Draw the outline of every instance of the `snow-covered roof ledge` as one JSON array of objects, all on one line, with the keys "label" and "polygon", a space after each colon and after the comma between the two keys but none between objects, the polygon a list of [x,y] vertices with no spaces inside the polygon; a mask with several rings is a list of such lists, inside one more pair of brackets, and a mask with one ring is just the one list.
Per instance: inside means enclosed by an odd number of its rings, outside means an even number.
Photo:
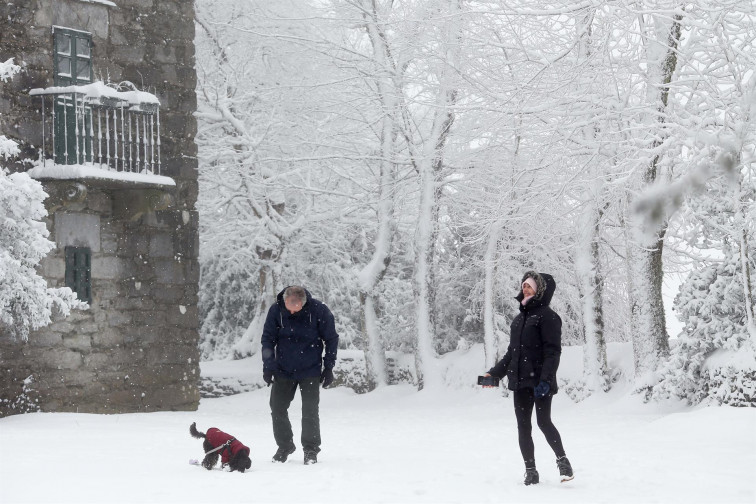
[{"label": "snow-covered roof ledge", "polygon": [[115,3],[111,1],[107,0],[77,0],[85,3],[89,3],[100,4],[112,7],[117,7]]},{"label": "snow-covered roof ledge", "polygon": [[107,167],[102,168],[95,164],[78,164],[68,165],[54,164],[48,159],[44,165],[41,162],[28,171],[29,176],[36,179],[78,180],[91,179],[128,182],[162,186],[176,186],[175,181],[169,177],[145,172],[141,173],[114,170]]},{"label": "snow-covered roof ledge", "polygon": [[127,86],[133,89],[129,91],[120,91],[108,85],[101,81],[97,81],[86,85],[56,86],[45,88],[37,88],[30,90],[29,95],[34,96],[54,95],[75,93],[84,97],[88,102],[104,104],[108,99],[113,106],[121,104],[128,105],[133,108],[140,108],[144,111],[148,111],[153,112],[157,110],[160,104],[159,99],[152,93],[137,90],[133,84],[126,82],[122,83],[120,87]]}]

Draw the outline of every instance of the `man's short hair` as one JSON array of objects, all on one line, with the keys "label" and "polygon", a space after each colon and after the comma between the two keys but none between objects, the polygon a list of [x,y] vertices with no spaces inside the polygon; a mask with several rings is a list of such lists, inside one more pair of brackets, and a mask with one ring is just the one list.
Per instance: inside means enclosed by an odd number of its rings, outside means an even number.
[{"label": "man's short hair", "polygon": [[306,302],[307,298],[306,292],[304,288],[300,286],[288,286],[284,291],[283,298],[285,299],[292,298],[298,300],[303,304]]}]

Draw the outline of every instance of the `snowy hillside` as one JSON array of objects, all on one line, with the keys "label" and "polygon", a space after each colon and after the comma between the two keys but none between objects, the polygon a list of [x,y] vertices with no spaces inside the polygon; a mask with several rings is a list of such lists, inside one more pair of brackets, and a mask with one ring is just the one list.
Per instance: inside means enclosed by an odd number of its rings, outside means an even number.
[{"label": "snowy hillside", "polygon": [[[560,485],[553,456],[539,431],[534,433],[541,485],[524,487],[512,402],[498,391],[462,386],[419,392],[408,386],[393,386],[361,396],[344,387],[325,391],[321,394],[322,451],[316,466],[303,466],[301,447],[284,465],[269,462],[275,451],[266,388],[217,399],[202,399],[199,411],[117,415],[29,414],[0,419],[0,472],[3,476],[0,503],[117,503],[175,502],[180,503],[231,502],[416,503],[553,502],[564,503],[753,503],[756,497],[750,475],[756,463],[756,409],[723,407],[691,408],[676,404],[644,404],[635,396],[630,396],[622,378],[608,395],[594,397],[577,404],[561,393],[554,400],[553,416],[577,475],[574,481]],[[189,459],[202,457],[201,443],[188,435],[188,426],[195,420],[202,431],[214,425],[228,431],[251,447],[252,469],[244,474],[205,470],[188,464]],[[474,349],[447,357],[449,371],[473,381],[478,370]],[[251,382],[259,371],[258,362],[228,362],[224,374],[222,362],[209,365],[217,375],[239,373],[242,382]],[[580,369],[580,348],[567,348],[562,368],[566,377]],[[296,440],[298,436],[299,399],[291,408]],[[610,361],[622,363],[612,356],[619,347],[611,346]]]}]

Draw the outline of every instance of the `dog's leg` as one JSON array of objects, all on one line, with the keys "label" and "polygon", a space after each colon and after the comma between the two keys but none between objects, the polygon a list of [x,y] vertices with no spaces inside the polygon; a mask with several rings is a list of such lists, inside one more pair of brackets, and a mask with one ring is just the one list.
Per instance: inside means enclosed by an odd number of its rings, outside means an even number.
[{"label": "dog's leg", "polygon": [[217,453],[218,452],[210,454],[209,454],[205,456],[202,462],[202,466],[206,468],[208,470],[212,470],[214,466],[215,466],[217,462],[219,457]]},{"label": "dog's leg", "polygon": [[[218,460],[219,455],[218,451],[205,455],[201,465],[210,471],[216,464]],[[203,442],[203,449],[205,453],[206,453],[214,449],[211,443],[206,439]]]}]

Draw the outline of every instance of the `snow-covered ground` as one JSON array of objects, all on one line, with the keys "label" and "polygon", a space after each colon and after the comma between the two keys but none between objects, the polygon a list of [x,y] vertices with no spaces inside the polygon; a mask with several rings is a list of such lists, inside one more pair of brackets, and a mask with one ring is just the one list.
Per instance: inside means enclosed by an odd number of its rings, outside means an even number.
[{"label": "snow-covered ground", "polygon": [[[484,390],[466,386],[419,392],[408,386],[392,386],[362,396],[340,387],[321,394],[322,449],[317,466],[303,466],[301,448],[284,465],[269,462],[274,449],[266,388],[227,397],[202,400],[198,412],[104,415],[54,413],[17,415],[0,420],[0,502],[101,503],[179,502],[382,503],[498,502],[611,503],[756,503],[752,471],[756,464],[756,408],[705,407],[690,408],[679,405],[643,405],[621,380],[610,393],[575,404],[561,392],[554,400],[553,415],[577,476],[572,482],[560,484],[553,456],[537,428],[534,434],[541,484],[527,488],[522,483],[523,465],[519,454],[512,402],[497,390]],[[252,448],[252,469],[244,474],[204,470],[187,462],[202,455],[201,442],[190,437],[187,429],[194,420],[202,431],[214,425],[233,434]],[[566,374],[575,369],[579,352],[566,351],[563,368]],[[456,359],[457,370],[471,366],[473,351]],[[229,372],[256,374],[237,362],[226,365]],[[298,398],[291,407],[296,436],[300,409]],[[216,363],[203,367],[217,375],[225,365]]]}]

